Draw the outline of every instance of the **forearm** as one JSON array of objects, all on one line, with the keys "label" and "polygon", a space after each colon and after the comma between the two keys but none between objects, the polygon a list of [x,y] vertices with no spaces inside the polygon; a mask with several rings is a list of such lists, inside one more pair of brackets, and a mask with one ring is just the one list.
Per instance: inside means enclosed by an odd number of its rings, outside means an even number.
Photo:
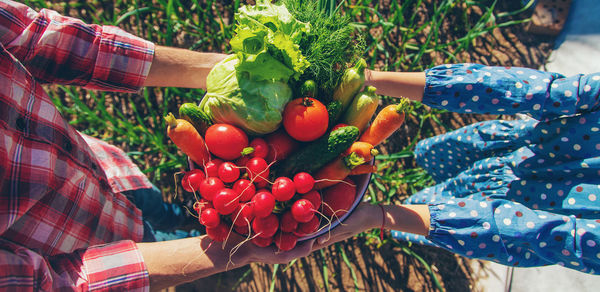
[{"label": "forearm", "polygon": [[148,243],[137,243],[138,247],[143,256],[149,274],[151,290],[155,291],[188,282],[215,274],[221,272],[246,265],[250,262],[248,256],[243,252],[244,248],[239,249],[231,258],[231,263],[229,251],[231,250],[232,244],[228,244],[223,250],[221,242],[213,242],[211,245],[212,240],[206,236],[190,238],[162,242]]},{"label": "forearm", "polygon": [[430,215],[428,205],[382,205],[384,212],[385,220],[383,224],[384,229],[397,230],[427,236],[429,232],[430,222]]},{"label": "forearm", "polygon": [[371,85],[377,88],[376,94],[394,97],[404,97],[416,101],[420,101],[422,100],[425,87],[425,72],[386,72],[370,70],[366,70],[365,75],[365,86]]},{"label": "forearm", "polygon": [[153,61],[148,75],[143,86],[173,87],[194,88],[206,88],[206,78],[211,69],[228,55],[219,53],[209,53],[199,52],[183,49],[160,46],[156,46]]}]

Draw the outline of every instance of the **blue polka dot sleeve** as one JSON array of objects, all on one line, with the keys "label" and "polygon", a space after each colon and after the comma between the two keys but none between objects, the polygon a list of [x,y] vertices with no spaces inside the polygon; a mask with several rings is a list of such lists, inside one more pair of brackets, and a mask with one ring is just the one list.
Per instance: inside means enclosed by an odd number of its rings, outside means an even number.
[{"label": "blue polka dot sleeve", "polygon": [[593,111],[598,109],[600,86],[600,73],[588,75],[578,75],[566,78],[560,74],[539,71],[533,69],[484,66],[479,64],[454,64],[439,66],[426,70],[426,86],[422,102],[434,108],[440,108],[455,112],[467,113],[505,114],[526,113],[538,120],[546,120],[563,115],[572,115],[582,111]]},{"label": "blue polka dot sleeve", "polygon": [[595,220],[579,218],[552,213],[540,210],[532,210],[520,204],[507,200],[498,199],[486,201],[463,198],[456,198],[443,203],[430,205],[431,221],[431,230],[428,238],[438,245],[468,257],[485,259],[508,265],[527,267],[556,264],[595,274],[600,270],[599,259],[600,255],[596,245],[600,243],[600,234],[596,230],[598,225]]}]

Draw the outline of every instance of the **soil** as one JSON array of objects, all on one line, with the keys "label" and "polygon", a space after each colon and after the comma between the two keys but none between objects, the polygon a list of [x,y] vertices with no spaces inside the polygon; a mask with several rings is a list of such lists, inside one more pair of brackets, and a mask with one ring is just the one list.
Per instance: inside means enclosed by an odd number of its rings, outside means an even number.
[{"label": "soil", "polygon": [[[383,245],[378,245],[378,240],[358,237],[335,247],[331,247],[301,259],[289,267],[280,266],[277,271],[272,265],[256,264],[222,273],[170,289],[178,291],[267,291],[273,283],[274,291],[319,291],[323,290],[336,291],[354,290],[361,291],[436,291],[438,286],[447,291],[472,291],[476,284],[471,267],[474,262],[439,248],[414,245],[388,238]],[[473,40],[466,51],[455,56],[457,62],[470,62],[492,65],[542,68],[552,49],[555,38],[527,33],[525,24],[516,24],[494,30]],[[499,118],[491,115],[440,113],[440,124],[428,119],[418,133],[420,121],[409,115],[403,128],[395,133],[379,150],[384,153],[392,153],[402,150],[415,139],[430,137],[478,121]],[[456,13],[447,15],[440,27],[444,41],[453,40],[464,35],[460,28],[462,23],[482,16],[485,12],[473,8],[465,15],[458,7]],[[107,95],[107,104],[114,104],[113,110],[120,111],[134,120],[129,107],[129,100],[141,106],[137,110],[143,115],[148,112],[140,95]],[[425,63],[441,64],[447,62],[447,56],[435,52],[424,54]],[[172,190],[172,173],[166,173],[153,181],[159,181],[159,187],[168,192]],[[395,51],[386,47],[400,44],[399,32],[392,31],[381,52]],[[423,2],[417,17],[430,18],[434,0]],[[376,56],[376,67],[381,68],[392,61],[382,53]],[[414,161],[408,158],[399,160],[394,167],[402,168],[415,167]],[[158,164],[162,158],[145,155],[141,161],[150,166]],[[150,96],[158,106],[163,103],[160,91],[151,91]],[[178,37],[174,45],[185,48],[189,40],[183,35]],[[129,149],[127,140],[116,144],[126,151],[145,151],[149,149]],[[511,11],[516,8],[504,3],[495,8],[501,11]],[[85,19],[80,11],[62,11],[58,6],[60,12]],[[382,0],[380,13],[385,16],[385,7],[389,7],[389,0]],[[514,17],[523,20],[532,15],[530,10]],[[407,190],[399,190],[407,195],[397,197],[398,202],[410,194]],[[425,40],[417,38],[416,45]],[[400,64],[398,70],[407,69]],[[342,255],[342,251],[347,256],[347,262]],[[517,3],[521,1],[498,1]],[[89,94],[82,90],[80,94]],[[77,125],[83,129],[86,125]]]}]

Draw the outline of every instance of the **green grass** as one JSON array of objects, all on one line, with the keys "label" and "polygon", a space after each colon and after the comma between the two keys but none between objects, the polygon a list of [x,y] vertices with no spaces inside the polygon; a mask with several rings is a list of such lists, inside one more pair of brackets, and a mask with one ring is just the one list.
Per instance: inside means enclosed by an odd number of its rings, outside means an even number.
[{"label": "green grass", "polygon": [[[427,0],[385,1],[358,0],[344,2],[338,7],[329,6],[330,10],[338,9],[352,17],[351,25],[365,33],[366,48],[364,55],[371,67],[383,70],[417,71],[444,62],[462,62],[464,54],[471,54],[477,41],[496,29],[518,25],[528,20],[523,14],[524,9],[499,9],[500,1],[441,0],[437,1]],[[168,194],[174,194],[175,188],[173,174],[186,168],[186,161],[166,136],[165,125],[162,117],[169,112],[176,112],[178,105],[184,102],[199,102],[205,92],[201,90],[170,88],[144,88],[140,94],[122,94],[88,91],[68,86],[49,86],[49,92],[55,104],[76,128],[83,132],[122,147],[150,178],[156,184]],[[92,23],[118,26],[132,33],[161,45],[175,46],[199,51],[230,52],[228,41],[233,33],[233,13],[246,2],[235,1],[154,0],[76,1],[59,1],[25,0],[26,4],[37,9],[50,8]],[[384,144],[390,153],[376,157],[380,170],[373,178],[366,198],[372,202],[398,202],[407,196],[431,184],[433,180],[422,169],[415,167],[412,157],[415,143],[419,140],[433,135],[431,124],[450,131],[453,126],[445,124],[439,116],[445,112],[417,104],[406,125],[415,135],[392,145]],[[438,279],[422,258],[404,245],[402,251],[418,260],[433,276],[433,286],[441,289]],[[340,248],[344,262],[351,271],[355,290],[359,287],[354,270]],[[324,261],[322,277],[328,291],[328,265]],[[378,230],[360,235],[373,239],[378,238]],[[273,276],[282,269],[275,265]],[[392,102],[389,98],[384,97],[384,102]]]}]

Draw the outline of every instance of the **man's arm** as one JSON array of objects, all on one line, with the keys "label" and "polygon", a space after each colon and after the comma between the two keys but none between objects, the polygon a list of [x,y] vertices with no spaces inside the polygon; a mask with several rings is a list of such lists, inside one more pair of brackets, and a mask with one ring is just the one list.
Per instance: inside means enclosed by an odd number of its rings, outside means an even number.
[{"label": "man's arm", "polygon": [[241,267],[253,262],[258,262],[270,264],[281,263],[287,263],[296,258],[307,256],[311,252],[314,240],[301,243],[293,250],[286,252],[279,252],[273,247],[260,248],[250,242],[246,242],[236,251],[235,246],[241,242],[242,238],[232,234],[225,247],[219,242],[214,242],[206,236],[161,242],[147,243],[138,243],[137,245],[142,255],[149,274],[151,290],[155,291],[188,282],[221,272]]},{"label": "man's arm", "polygon": [[160,46],[156,46],[153,61],[150,68],[150,71],[144,83],[144,86],[171,87],[200,88],[206,88],[206,77],[215,64],[227,57],[227,54],[197,52],[189,50],[183,49]]}]

